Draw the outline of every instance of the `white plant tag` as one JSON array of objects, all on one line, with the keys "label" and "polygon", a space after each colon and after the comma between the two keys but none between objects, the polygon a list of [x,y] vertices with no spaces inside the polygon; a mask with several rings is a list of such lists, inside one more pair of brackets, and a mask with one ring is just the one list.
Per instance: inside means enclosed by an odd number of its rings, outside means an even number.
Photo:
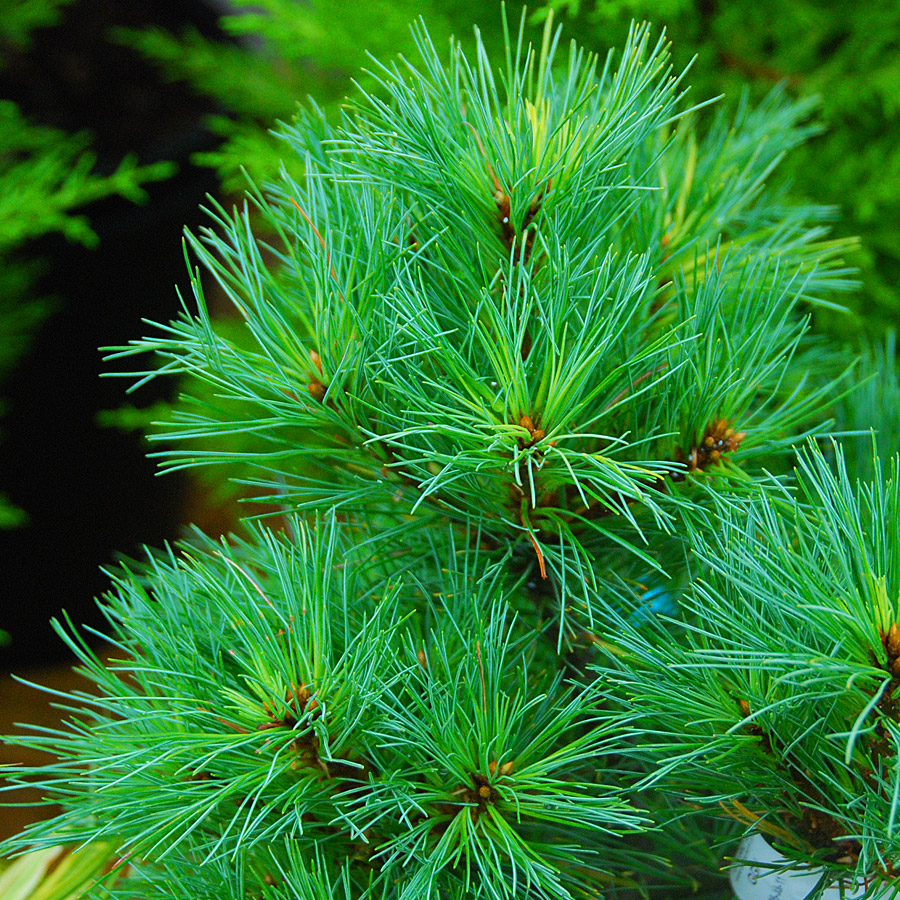
[{"label": "white plant tag", "polygon": [[[822,870],[798,867],[794,870],[771,868],[786,863],[786,858],[768,844],[762,835],[754,833],[744,838],[735,855],[737,859],[755,861],[763,865],[739,863],[730,869],[730,883],[738,900],[806,900],[820,882]],[[844,882],[843,893],[838,885],[829,886],[821,895],[824,900],[857,900],[865,895],[866,888],[862,883],[854,884]],[[887,898],[889,893],[887,889],[880,892],[875,896]]]}]

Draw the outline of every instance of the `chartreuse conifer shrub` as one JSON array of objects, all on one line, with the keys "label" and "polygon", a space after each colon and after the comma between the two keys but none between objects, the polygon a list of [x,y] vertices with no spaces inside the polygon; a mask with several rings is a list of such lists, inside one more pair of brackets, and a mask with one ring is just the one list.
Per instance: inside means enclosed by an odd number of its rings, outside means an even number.
[{"label": "chartreuse conifer shrub", "polygon": [[[195,91],[215,101],[221,113],[209,118],[206,123],[223,141],[214,149],[194,154],[193,163],[214,168],[224,191],[244,192],[247,172],[255,179],[275,177],[282,166],[302,173],[302,159],[285,156],[281,143],[271,130],[272,121],[292,118],[299,99],[311,95],[325,111],[337,111],[344,100],[348,78],[353,75],[370,88],[377,82],[361,68],[369,56],[414,52],[416,46],[409,28],[410,6],[406,0],[368,0],[348,16],[342,0],[308,0],[299,15],[296,0],[235,0],[219,7],[218,29],[227,40],[206,36],[189,27],[177,35],[159,27],[116,29],[115,37],[157,65],[168,80],[188,82]],[[427,20],[433,41],[443,48],[455,28],[469,34],[474,23],[483,25],[481,37],[487,48],[503,49],[503,31],[496,7],[473,0],[419,0],[415,13]],[[509,11],[522,9],[521,0],[504,4]]]},{"label": "chartreuse conifer shrub", "polygon": [[698,57],[691,71],[691,83],[704,94],[734,96],[746,89],[758,99],[778,83],[795,97],[819,97],[822,134],[788,159],[786,169],[794,194],[841,205],[840,233],[861,237],[860,249],[847,258],[859,265],[862,290],[851,299],[856,318],[819,314],[816,321],[840,339],[878,333],[895,326],[900,308],[898,288],[900,253],[895,237],[900,219],[896,198],[900,184],[900,71],[897,66],[900,6],[891,0],[875,0],[850,7],[839,0],[767,0],[749,5],[741,0],[695,3],[688,0],[550,0],[532,13],[537,18],[554,11],[565,14],[567,27],[589,46],[614,46],[627,31],[630,19],[649,19],[662,26],[673,39],[676,63]]},{"label": "chartreuse conifer shrub", "polygon": [[500,61],[454,49],[446,67],[418,29],[419,61],[375,68],[378,96],[361,91],[340,121],[329,127],[311,113],[283,131],[284,153],[300,161],[234,213],[215,207],[212,227],[189,239],[190,249],[242,317],[243,335],[221,330],[208,314],[199,270],[183,316],[116,356],[154,351],[161,370],[203,385],[163,434],[167,467],[215,464],[247,483],[281,516],[279,531],[250,525],[244,538],[218,542],[199,537],[117,572],[105,605],[119,660],[103,667],[69,627],[60,628],[100,691],[65,729],[29,739],[60,758],[38,772],[66,812],[23,836],[24,842],[117,842],[130,868],[112,897],[141,898],[588,898],[696,888],[722,896],[721,847],[729,829],[687,816],[674,793],[658,793],[642,737],[643,713],[614,694],[618,668],[597,679],[585,664],[618,647],[610,622],[653,635],[660,608],[677,612],[677,593],[695,573],[684,563],[688,540],[761,492],[778,505],[785,489],[768,472],[800,436],[820,432],[832,384],[808,383],[804,367],[829,360],[807,333],[807,310],[849,285],[838,245],[825,239],[822,208],[792,206],[767,183],[782,154],[805,136],[804,110],[775,97],[699,135],[664,46],[635,27],[620,55],[601,64],[575,48],[562,55],[549,29],[537,53],[518,35]]},{"label": "chartreuse conifer shrub", "polygon": [[851,896],[894,896],[900,853],[897,824],[900,813],[900,731],[897,694],[900,675],[900,485],[897,456],[887,465],[875,464],[870,482],[851,479],[839,450],[835,467],[812,447],[800,460],[797,491],[781,490],[721,509],[715,533],[695,534],[694,551],[704,573],[683,599],[687,619],[681,639],[657,620],[642,622],[640,629],[618,620],[612,662],[604,670],[616,699],[635,715],[636,752],[646,756],[655,784],[697,815],[732,818],[757,831],[786,860],[811,866],[822,890],[842,884]]}]

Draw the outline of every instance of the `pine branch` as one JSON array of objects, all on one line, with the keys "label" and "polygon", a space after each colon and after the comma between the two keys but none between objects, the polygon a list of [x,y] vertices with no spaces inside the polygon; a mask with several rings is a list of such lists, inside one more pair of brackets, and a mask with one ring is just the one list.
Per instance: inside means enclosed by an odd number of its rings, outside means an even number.
[{"label": "pine branch", "polygon": [[757,829],[788,858],[826,867],[825,884],[842,878],[893,879],[896,854],[891,835],[896,812],[896,657],[899,651],[897,585],[900,509],[895,457],[888,474],[876,473],[872,483],[852,482],[839,449],[834,470],[812,445],[800,459],[798,492],[762,495],[746,506],[723,510],[714,534],[693,533],[693,550],[707,574],[684,602],[691,615],[684,643],[675,639],[664,625],[644,622],[640,629],[621,618],[615,667],[604,669],[614,681],[611,693],[637,716],[642,748],[655,767],[648,781],[688,801]]},{"label": "pine branch", "polygon": [[[564,74],[554,76],[552,41],[540,60],[520,43],[499,81],[482,50],[471,63],[457,47],[446,70],[424,32],[417,33],[421,64],[376,68],[381,95],[366,93],[336,129],[301,122],[283,135],[307,169],[301,181],[288,174],[252,202],[274,239],[263,243],[253,236],[250,211],[212,210],[213,226],[189,237],[190,247],[245,319],[247,340],[237,344],[218,335],[206,311],[199,275],[192,282],[199,309],[112,358],[153,350],[165,361],[162,369],[208,382],[219,406],[177,414],[164,440],[200,442],[200,448],[162,451],[167,467],[236,462],[251,468],[245,481],[276,491],[280,503],[302,509],[330,503],[353,515],[372,508],[412,517],[426,506],[460,523],[474,521],[496,541],[532,546],[542,577],[557,576],[566,587],[591,576],[587,547],[595,537],[646,546],[645,512],[654,528],[672,529],[691,492],[673,483],[728,472],[732,453],[751,460],[753,448],[770,453],[811,432],[830,385],[812,389],[791,368],[807,328],[799,307],[847,284],[834,245],[821,241],[820,210],[774,206],[762,185],[780,158],[809,131],[798,125],[806,111],[774,95],[755,113],[742,107],[730,132],[721,119],[703,144],[692,143],[664,48],[643,27],[634,31],[618,65],[597,63],[573,48]],[[219,450],[218,438],[241,434],[249,439],[238,452]],[[693,161],[678,192],[669,188],[686,152]],[[609,530],[607,517],[631,526]]]}]

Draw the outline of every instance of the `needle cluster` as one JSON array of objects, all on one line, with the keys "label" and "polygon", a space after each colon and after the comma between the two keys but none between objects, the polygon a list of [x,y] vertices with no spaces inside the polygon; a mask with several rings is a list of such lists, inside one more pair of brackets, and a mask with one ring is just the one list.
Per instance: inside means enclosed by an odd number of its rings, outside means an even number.
[{"label": "needle cluster", "polygon": [[[827,879],[894,878],[900,670],[900,509],[895,478],[873,463],[874,481],[855,485],[838,450],[834,470],[812,442],[796,473],[788,465],[797,440],[824,435],[841,376],[832,353],[810,335],[809,310],[850,285],[838,242],[826,239],[827,208],[795,205],[769,183],[783,154],[809,134],[807,108],[775,92],[759,107],[720,115],[702,133],[662,40],[635,26],[620,56],[601,63],[573,47],[564,60],[549,27],[539,51],[510,36],[499,68],[480,46],[471,60],[457,46],[444,66],[423,28],[416,31],[420,60],[379,67],[336,125],[309,112],[281,132],[292,165],[234,212],[212,204],[212,226],[188,238],[194,300],[179,319],[112,355],[118,360],[154,353],[139,379],[178,374],[186,393],[159,439],[165,468],[218,464],[282,517],[220,542],[199,536],[117,572],[105,601],[115,659],[103,665],[70,626],[59,627],[98,690],[66,701],[75,715],[66,727],[26,739],[59,759],[13,779],[39,778],[66,811],[22,837],[40,844],[114,842],[128,868],[111,897],[192,900],[542,898],[723,895],[723,872],[743,831],[761,831],[790,861],[820,864]],[[204,293],[213,283],[233,302],[239,324],[223,327],[210,315]],[[873,392],[866,408],[888,408]]]},{"label": "needle cluster", "polygon": [[[428,516],[476,525],[498,546],[531,546],[542,571],[567,584],[591,581],[591,557],[616,544],[646,545],[645,529],[671,531],[690,492],[674,485],[731,472],[817,428],[830,385],[811,387],[794,361],[805,345],[809,306],[848,284],[834,243],[823,240],[826,209],[790,206],[765,183],[784,151],[804,136],[803,110],[774,95],[762,108],[719,120],[704,139],[698,139],[662,40],[652,43],[647,27],[635,28],[618,62],[599,63],[575,48],[561,65],[549,35],[539,56],[512,42],[500,74],[481,52],[472,62],[458,50],[445,68],[424,32],[419,33],[420,64],[378,68],[380,94],[365,94],[334,128],[306,119],[283,131],[287,152],[305,160],[305,179],[284,177],[242,210],[213,209],[214,225],[188,242],[245,322],[244,335],[235,340],[215,331],[198,275],[193,282],[197,308],[121,354],[154,351],[166,370],[210,384],[216,397],[183,406],[163,436],[167,468],[237,462],[259,498],[297,511],[331,506],[348,515],[377,512],[409,523]],[[273,240],[254,237],[259,220]]]},{"label": "needle cluster", "polygon": [[899,803],[900,715],[897,698],[900,674],[900,492],[896,457],[867,483],[852,480],[839,448],[835,467],[813,448],[801,456],[796,491],[781,490],[719,512],[715,534],[695,534],[694,552],[703,573],[684,598],[683,634],[675,635],[658,620],[643,621],[639,630],[627,621],[617,622],[616,657],[599,669],[612,685],[613,700],[636,716],[637,748],[650,762],[653,783],[708,815],[711,808],[759,831],[788,858],[824,867],[823,883],[894,880],[900,847],[895,834]]}]

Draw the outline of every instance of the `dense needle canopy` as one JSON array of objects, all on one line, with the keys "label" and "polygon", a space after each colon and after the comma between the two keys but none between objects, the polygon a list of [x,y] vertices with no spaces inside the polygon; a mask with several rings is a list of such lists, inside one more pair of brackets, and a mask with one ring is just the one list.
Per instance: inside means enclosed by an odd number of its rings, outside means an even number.
[{"label": "dense needle canopy", "polygon": [[[188,239],[194,297],[180,318],[112,356],[155,355],[139,379],[176,373],[185,388],[159,454],[168,468],[217,463],[269,503],[278,530],[249,525],[243,539],[194,538],[116,573],[105,606],[120,659],[105,668],[68,628],[61,628],[101,694],[65,728],[27,740],[60,756],[36,772],[66,812],[25,835],[40,842],[111,840],[127,851],[133,871],[116,898],[319,898],[408,900],[633,897],[654,889],[722,891],[722,848],[735,836],[704,813],[727,800],[733,829],[777,821],[786,841],[834,867],[886,868],[889,853],[877,839],[836,833],[865,819],[860,791],[879,793],[879,827],[891,833],[897,804],[888,790],[896,658],[900,653],[889,535],[872,523],[897,521],[881,481],[854,494],[817,456],[806,463],[806,500],[793,500],[781,459],[801,435],[820,434],[841,371],[808,331],[810,309],[849,285],[839,243],[826,240],[828,209],[793,204],[768,182],[783,153],[809,134],[808,104],[792,104],[777,90],[760,107],[718,116],[700,137],[680,79],[670,72],[665,44],[642,26],[603,65],[573,46],[566,57],[548,29],[539,51],[508,37],[505,61],[454,49],[445,67],[423,28],[416,31],[420,60],[375,67],[375,88],[330,126],[313,110],[280,131],[293,164],[233,213],[212,205],[213,225]],[[827,604],[829,580],[858,591],[854,630]],[[213,322],[203,293],[213,282],[233,301],[238,325]],[[869,525],[840,530],[837,514],[870,507]],[[832,817],[827,840],[803,819],[807,809]],[[710,587],[693,587],[680,621],[678,593],[706,571]],[[882,585],[888,592],[874,619],[859,612]],[[860,547],[874,533],[881,542],[872,557]],[[751,771],[760,785],[751,798],[743,779]]]},{"label": "dense needle canopy", "polygon": [[897,456],[869,482],[852,481],[839,450],[835,467],[814,447],[801,457],[797,494],[785,489],[721,511],[715,534],[694,534],[694,551],[705,573],[684,601],[690,623],[685,641],[676,641],[666,626],[645,619],[640,630],[621,620],[616,627],[616,663],[603,669],[617,699],[637,715],[641,752],[653,761],[650,780],[690,801],[758,829],[789,858],[825,863],[832,879],[893,876],[900,854],[896,825],[900,803],[900,729],[896,696],[900,677],[900,486]]},{"label": "dense needle canopy", "polygon": [[[592,562],[603,550],[625,543],[656,567],[646,534],[677,528],[680,507],[693,502],[692,484],[714,475],[738,477],[736,466],[783,447],[818,423],[827,385],[805,382],[807,309],[848,284],[838,258],[841,245],[823,239],[827,208],[792,206],[765,183],[784,152],[811,131],[801,123],[809,106],[789,104],[777,91],[756,111],[742,105],[733,121],[721,115],[703,140],[696,138],[680,79],[670,74],[665,44],[642,26],[633,31],[617,62],[611,55],[603,65],[573,46],[564,60],[548,30],[540,54],[512,41],[500,69],[480,50],[471,61],[457,47],[444,68],[424,31],[417,32],[421,60],[377,69],[380,92],[361,95],[333,129],[309,114],[283,130],[286,154],[300,154],[307,174],[299,183],[286,173],[242,211],[213,210],[214,226],[189,240],[192,251],[234,303],[245,327],[236,337],[219,334],[208,317],[199,273],[194,280],[197,309],[121,354],[156,350],[165,371],[185,373],[212,386],[213,395],[185,405],[161,438],[191,447],[162,451],[166,466],[240,462],[241,476],[280,508],[338,507],[343,514],[378,513],[409,523],[436,518],[476,523],[488,540],[527,549],[541,571],[569,584],[592,581]],[[260,225],[273,236],[264,242],[254,236]]]}]

